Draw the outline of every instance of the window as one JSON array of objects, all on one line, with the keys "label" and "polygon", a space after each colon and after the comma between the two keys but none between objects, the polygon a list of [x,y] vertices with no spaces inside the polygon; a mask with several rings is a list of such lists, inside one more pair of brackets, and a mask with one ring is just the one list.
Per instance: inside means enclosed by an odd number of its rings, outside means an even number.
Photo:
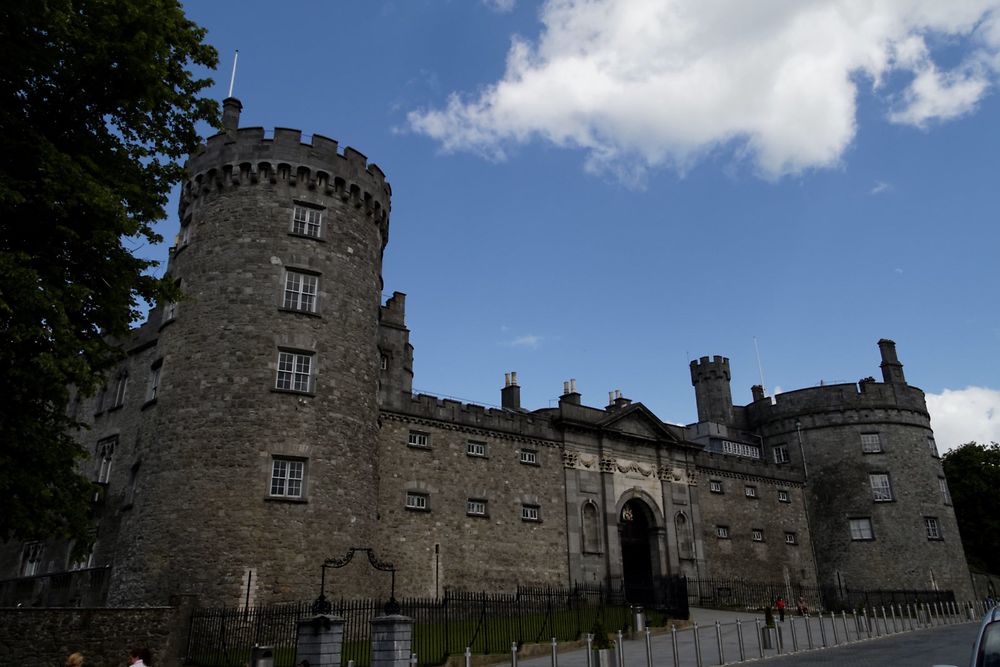
[{"label": "window", "polygon": [[937,517],[924,517],[925,528],[928,540],[941,540],[942,536]]},{"label": "window", "polygon": [[521,519],[524,521],[536,522],[540,521],[540,508],[536,505],[522,505],[521,512]]},{"label": "window", "polygon": [[537,452],[533,450],[529,450],[521,449],[519,457],[520,463],[524,464],[533,465],[537,465]]},{"label": "window", "polygon": [[430,435],[424,432],[410,431],[408,435],[407,445],[411,447],[424,448],[430,448]]},{"label": "window", "polygon": [[318,238],[321,237],[322,211],[316,209],[299,206],[295,206],[293,210],[293,216],[292,233]]},{"label": "window", "polygon": [[711,493],[722,494],[723,492],[723,486],[721,481],[717,480],[711,480],[709,483],[709,489]]},{"label": "window", "polygon": [[745,497],[752,499],[757,499],[757,490],[755,486],[747,485],[745,488]]},{"label": "window", "polygon": [[893,497],[889,475],[882,473],[871,473],[869,476],[873,495],[873,499],[877,502],[885,502],[892,501]]},{"label": "window", "polygon": [[716,534],[718,538],[723,539],[729,539],[729,530],[728,526],[718,525],[716,528]]},{"label": "window", "polygon": [[417,492],[407,491],[406,496],[405,505],[406,509],[421,511],[428,511],[428,496],[425,494]]},{"label": "window", "polygon": [[469,441],[467,444],[467,455],[473,457],[487,457],[487,446],[485,442]]},{"label": "window", "polygon": [[784,464],[790,462],[787,446],[783,445],[779,445],[774,447],[772,451],[775,464]]},{"label": "window", "polygon": [[[164,303],[163,312],[162,323],[170,322],[176,318],[178,305],[176,301],[170,301]],[[181,279],[177,279],[174,284],[177,289],[180,289],[181,283]]]},{"label": "window", "polygon": [[758,446],[725,440],[722,440],[722,450],[724,454],[729,454],[741,457],[760,459],[760,449]]},{"label": "window", "polygon": [[948,505],[952,504],[950,493],[947,483],[946,479],[943,477],[939,477],[939,487],[943,500],[944,504]]},{"label": "window", "polygon": [[147,402],[155,400],[159,393],[159,388],[161,380],[163,360],[161,359],[155,362],[151,365],[147,391]]},{"label": "window", "polygon": [[280,458],[275,458],[272,463],[272,471],[270,485],[270,497],[299,498],[303,496],[305,461]]},{"label": "window", "polygon": [[874,539],[870,517],[861,518],[849,519],[849,526],[851,539],[855,541],[865,541]]},{"label": "window", "polygon": [[384,371],[388,369],[388,359],[387,355],[383,354],[380,357],[380,369]]},{"label": "window", "polygon": [[788,490],[778,490],[777,495],[778,501],[784,503],[790,503],[790,498]]},{"label": "window", "polygon": [[878,453],[882,452],[882,448],[879,433],[863,433],[861,436],[862,453]]},{"label": "window", "polygon": [[797,544],[797,536],[795,532],[786,531],[784,534],[785,543],[791,545]]},{"label": "window", "polygon": [[312,313],[316,312],[316,300],[318,289],[318,276],[289,270],[286,272],[283,303],[283,307],[286,309]]},{"label": "window", "polygon": [[757,542],[763,542],[764,540],[763,533],[763,529],[752,529],[752,541]]},{"label": "window", "polygon": [[937,447],[936,442],[933,436],[928,436],[927,439],[928,445],[930,452],[933,457],[939,457],[939,453]]},{"label": "window", "polygon": [[467,499],[467,515],[474,516],[487,516],[487,501],[480,499]]},{"label": "window", "polygon": [[115,446],[117,442],[117,437],[101,440],[97,446],[97,452],[99,461],[98,465],[97,482],[101,484],[106,484],[109,482]]},{"label": "window", "polygon": [[42,544],[38,542],[31,542],[24,545],[22,553],[21,576],[33,576],[37,574],[39,569],[42,556]]},{"label": "window", "polygon": [[312,355],[290,352],[279,352],[276,382],[276,389],[300,392],[309,392],[311,388]]},{"label": "window", "polygon": [[126,371],[122,371],[117,378],[112,407],[119,407],[123,406],[126,394],[128,379],[128,374]]},{"label": "window", "polygon": [[96,542],[90,546],[90,548],[88,552],[80,557],[78,560],[71,560],[68,563],[68,570],[75,571],[86,569],[93,567],[94,554]]},{"label": "window", "polygon": [[582,508],[583,548],[584,552],[589,553],[600,553],[601,549],[601,540],[599,532],[600,526],[600,521],[598,515],[598,508],[594,502],[590,501],[584,504]]}]

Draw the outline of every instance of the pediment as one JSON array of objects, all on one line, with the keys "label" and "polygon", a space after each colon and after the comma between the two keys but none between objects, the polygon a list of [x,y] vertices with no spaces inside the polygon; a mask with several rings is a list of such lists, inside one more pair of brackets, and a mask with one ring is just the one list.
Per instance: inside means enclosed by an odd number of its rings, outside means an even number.
[{"label": "pediment", "polygon": [[678,438],[647,408],[640,403],[636,403],[611,414],[600,423],[601,429],[654,440],[677,442]]}]

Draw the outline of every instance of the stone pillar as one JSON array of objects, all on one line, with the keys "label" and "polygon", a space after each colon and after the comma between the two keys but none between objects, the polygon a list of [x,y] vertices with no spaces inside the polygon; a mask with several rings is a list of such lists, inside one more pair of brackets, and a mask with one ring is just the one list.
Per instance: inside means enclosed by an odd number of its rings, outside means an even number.
[{"label": "stone pillar", "polygon": [[295,664],[299,665],[304,661],[308,662],[308,667],[340,667],[342,650],[344,620],[339,617],[328,615],[318,615],[310,619],[299,621],[297,629],[297,646]]},{"label": "stone pillar", "polygon": [[372,622],[372,656],[371,667],[409,667],[411,654],[412,624],[412,618],[396,614],[376,617]]}]

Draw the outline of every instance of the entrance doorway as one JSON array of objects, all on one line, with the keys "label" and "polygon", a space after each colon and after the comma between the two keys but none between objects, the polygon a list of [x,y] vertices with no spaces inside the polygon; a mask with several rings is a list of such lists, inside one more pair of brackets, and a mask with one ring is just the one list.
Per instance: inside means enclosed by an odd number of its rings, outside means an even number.
[{"label": "entrance doorway", "polygon": [[652,513],[647,505],[641,500],[633,498],[623,506],[619,519],[619,528],[622,556],[623,579],[626,596],[629,602],[650,605],[654,600],[654,564],[657,551],[653,532],[654,524]]}]

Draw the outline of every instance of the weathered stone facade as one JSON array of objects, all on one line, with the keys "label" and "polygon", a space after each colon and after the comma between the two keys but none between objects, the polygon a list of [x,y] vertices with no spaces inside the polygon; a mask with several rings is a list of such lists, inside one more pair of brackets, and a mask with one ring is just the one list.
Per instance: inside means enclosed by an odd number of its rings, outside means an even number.
[{"label": "weathered stone facade", "polygon": [[[83,469],[97,481],[98,539],[89,567],[110,566],[109,604],[156,604],[177,593],[197,593],[205,604],[249,604],[316,597],[321,563],[354,547],[370,547],[398,567],[396,595],[440,596],[446,588],[509,590],[517,585],[591,583],[642,585],[659,576],[682,574],[694,579],[734,576],[759,581],[858,588],[949,588],[967,597],[970,582],[936,452],[921,391],[906,385],[892,344],[883,343],[885,381],[807,389],[733,406],[727,359],[706,357],[691,364],[700,421],[686,428],[665,423],[644,406],[613,393],[606,408],[585,406],[570,380],[556,408],[522,409],[516,373],[507,377],[498,410],[412,393],[413,358],[401,292],[380,305],[382,253],[388,238],[389,187],[381,171],[359,153],[315,134],[308,143],[295,130],[238,129],[239,102],[227,99],[224,130],[190,159],[180,207],[181,228],[168,270],[187,298],[156,308],[128,346],[128,357],[102,397],[69,406],[92,427],[79,436],[94,457]],[[31,552],[19,546],[3,548],[1,564],[10,576],[38,576],[67,569],[67,545],[47,544]],[[388,578],[361,565],[328,573],[328,590],[337,595],[387,593]],[[892,498],[873,501],[873,474],[892,480]],[[859,519],[869,519],[873,538],[857,538]],[[940,533],[930,540],[929,518]]]}]

